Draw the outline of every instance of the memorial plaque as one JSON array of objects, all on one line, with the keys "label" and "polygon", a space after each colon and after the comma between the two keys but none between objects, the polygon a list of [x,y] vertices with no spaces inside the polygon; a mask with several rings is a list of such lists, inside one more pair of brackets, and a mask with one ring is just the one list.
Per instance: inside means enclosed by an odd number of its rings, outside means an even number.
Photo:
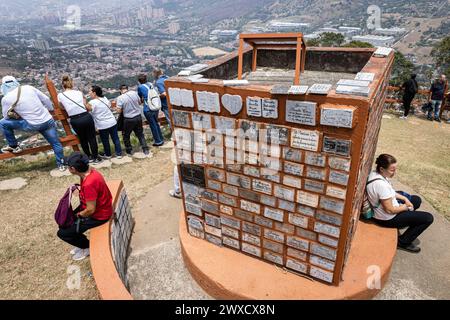
[{"label": "memorial plaque", "polygon": [[257,97],[247,97],[246,103],[247,107],[247,115],[251,117],[262,117],[262,99]]},{"label": "memorial plaque", "polygon": [[207,167],[206,172],[208,179],[211,179],[223,182],[225,182],[225,171],[218,169],[212,168],[208,168]]},{"label": "memorial plaque", "polygon": [[219,202],[226,205],[234,207],[237,207],[237,200],[233,196],[229,196],[225,194],[219,194]]},{"label": "memorial plaque", "polygon": [[330,271],[334,271],[335,267],[335,263],[327,260],[320,257],[315,256],[311,256],[309,262],[310,260],[310,263],[323,269]]},{"label": "memorial plaque", "polygon": [[291,234],[292,236],[295,232],[295,228],[294,226],[287,223],[283,223],[275,222],[275,229],[278,231],[282,232],[286,234]]},{"label": "memorial plaque", "polygon": [[256,191],[264,193],[270,195],[272,194],[272,183],[261,180],[253,179],[253,190]]},{"label": "memorial plaque", "polygon": [[271,94],[276,95],[283,95],[288,94],[290,89],[290,85],[273,85],[271,90]]},{"label": "memorial plaque", "polygon": [[240,245],[239,241],[225,236],[223,236],[222,239],[223,244],[226,246],[231,247],[235,249],[240,250]]},{"label": "memorial plaque", "polygon": [[239,95],[234,95],[226,94],[222,96],[221,100],[224,107],[231,115],[235,115],[239,114],[242,110],[243,106],[243,101],[241,96]]},{"label": "memorial plaque", "polygon": [[274,209],[266,207],[264,211],[264,216],[273,220],[279,221],[280,222],[284,222],[284,212],[281,210]]},{"label": "memorial plaque", "polygon": [[222,247],[222,239],[220,238],[218,238],[209,234],[206,234],[206,239],[208,242],[220,247]]},{"label": "memorial plaque", "polygon": [[344,213],[345,202],[336,199],[325,197],[321,197],[320,206],[321,208],[335,213],[342,214]]},{"label": "memorial plaque", "polygon": [[302,180],[301,179],[290,176],[285,175],[283,178],[283,184],[287,186],[293,187],[299,189],[301,189],[302,184]]},{"label": "memorial plaque", "polygon": [[192,154],[190,151],[184,150],[177,150],[177,152],[178,162],[182,164],[192,164]]},{"label": "memorial plaque", "polygon": [[222,205],[220,205],[219,208],[221,213],[226,214],[232,216],[233,216],[234,212],[233,208],[228,206]]},{"label": "memorial plaque", "polygon": [[262,167],[272,170],[276,171],[280,171],[281,169],[281,163],[279,159],[280,158],[276,158],[261,156],[260,159],[260,163]]},{"label": "memorial plaque", "polygon": [[212,202],[217,202],[218,200],[218,196],[217,192],[206,190],[201,193],[201,197],[207,200],[214,201]]},{"label": "memorial plaque", "polygon": [[196,93],[198,110],[207,112],[212,113],[220,113],[221,109],[220,108],[219,94],[217,93],[202,91],[197,91]]},{"label": "memorial plaque", "polygon": [[235,209],[234,212],[234,217],[240,219],[240,220],[244,220],[249,222],[253,222],[253,214],[249,212],[237,209]]},{"label": "memorial plaque", "polygon": [[317,152],[319,148],[320,133],[318,131],[314,131],[297,129],[293,129],[291,135],[291,147],[296,148]]},{"label": "memorial plaque", "polygon": [[181,95],[181,90],[178,88],[169,88],[168,90],[169,100],[172,106],[182,106]]},{"label": "memorial plaque", "polygon": [[248,189],[251,189],[251,179],[245,176],[235,174],[227,173],[227,183],[231,185]]},{"label": "memorial plaque", "polygon": [[325,181],[326,179],[326,173],[327,173],[325,169],[321,169],[313,167],[309,167],[308,165],[306,176],[313,179]]},{"label": "memorial plaque", "polygon": [[220,228],[216,228],[208,225],[205,225],[205,232],[209,234],[213,235],[220,238],[222,237],[222,230]]},{"label": "memorial plaque", "polygon": [[244,174],[250,176],[258,178],[260,177],[260,169],[256,167],[248,166],[244,166],[243,170]]},{"label": "memorial plaque", "polygon": [[243,233],[242,236],[242,241],[255,245],[259,247],[261,246],[261,238],[257,236],[247,233]]},{"label": "memorial plaque", "polygon": [[308,94],[312,94],[327,95],[332,88],[332,85],[330,84],[314,84],[309,88],[308,93]]},{"label": "memorial plaque", "polygon": [[242,251],[249,254],[257,257],[261,257],[261,249],[257,247],[246,243],[242,243]]},{"label": "memorial plaque", "polygon": [[326,282],[331,283],[333,282],[333,273],[322,270],[322,269],[311,266],[310,271],[310,275],[315,278],[322,280]]},{"label": "memorial plaque", "polygon": [[211,130],[212,128],[212,117],[209,115],[197,113],[192,113],[192,118],[193,126],[194,130]]},{"label": "memorial plaque", "polygon": [[242,146],[243,144],[243,150],[246,152],[252,153],[256,155],[259,153],[259,145],[257,141],[249,140],[243,140],[241,144]]},{"label": "memorial plaque", "polygon": [[301,151],[297,149],[287,148],[283,148],[283,158],[288,161],[295,162],[301,162],[302,156],[302,151]]},{"label": "memorial plaque", "polygon": [[254,218],[254,222],[259,225],[266,227],[271,228],[273,227],[273,223],[272,220],[264,218],[264,217],[259,216],[255,216]]},{"label": "memorial plaque", "polygon": [[317,103],[314,102],[298,101],[287,100],[286,105],[286,122],[294,123],[303,125],[316,126],[316,117]]},{"label": "memorial plaque", "polygon": [[281,148],[277,145],[273,145],[261,144],[260,147],[260,153],[263,157],[264,156],[275,158],[280,158],[281,156]]},{"label": "memorial plaque", "polygon": [[264,236],[265,238],[276,242],[283,243],[285,242],[285,237],[283,233],[274,231],[269,229],[265,229],[264,232]]},{"label": "memorial plaque", "polygon": [[264,254],[264,259],[268,261],[272,262],[276,264],[283,265],[283,256],[272,253],[268,251],[265,251]]},{"label": "memorial plaque", "polygon": [[348,190],[332,186],[328,186],[327,189],[327,193],[326,191],[327,196],[329,196],[337,198],[344,200],[346,199],[346,195],[347,191]]},{"label": "memorial plaque", "polygon": [[215,121],[215,127],[218,133],[223,134],[225,134],[229,136],[233,136],[235,132],[236,128],[236,120],[232,118],[220,117],[221,116],[216,116],[214,117]]},{"label": "memorial plaque", "polygon": [[201,239],[205,239],[205,235],[204,231],[196,229],[190,226],[188,226],[188,231],[191,236]]},{"label": "memorial plaque", "polygon": [[205,223],[210,226],[212,226],[216,228],[221,228],[221,221],[220,217],[216,216],[206,213],[205,216]]},{"label": "memorial plaque", "polygon": [[232,228],[226,226],[222,226],[222,234],[228,237],[231,237],[235,239],[239,239],[239,235],[240,233],[239,231]]},{"label": "memorial plaque", "polygon": [[287,255],[290,257],[295,258],[302,261],[306,261],[307,259],[307,253],[288,247],[287,250]]},{"label": "memorial plaque", "polygon": [[373,73],[360,72],[356,75],[355,80],[366,81],[373,82],[374,78],[375,78],[375,74]]},{"label": "memorial plaque", "polygon": [[268,144],[275,145],[284,145],[284,146],[288,145],[289,139],[289,130],[288,128],[275,125],[266,125],[265,129],[266,131],[266,135],[265,139]]},{"label": "memorial plaque", "polygon": [[194,101],[193,92],[190,90],[186,89],[182,89],[180,90],[181,106],[188,108],[193,108],[195,104]]},{"label": "memorial plaque", "polygon": [[336,261],[337,253],[338,252],[334,249],[329,248],[319,244],[313,243],[312,242],[310,252],[315,255],[325,258],[329,260]]},{"label": "memorial plaque", "polygon": [[326,163],[326,155],[324,155],[316,153],[306,152],[305,155],[305,162],[306,164],[315,166],[320,167],[325,167]]},{"label": "memorial plaque", "polygon": [[[204,189],[192,184],[186,183],[183,182],[182,184],[183,190],[185,194],[189,194],[197,198],[201,196],[201,194],[206,190]],[[198,204],[201,202],[194,202]]]},{"label": "memorial plaque", "polygon": [[300,238],[292,236],[288,236],[286,242],[287,245],[295,249],[304,251],[309,252],[310,242]]},{"label": "memorial plaque", "polygon": [[295,86],[291,86],[288,92],[288,94],[297,95],[305,95],[307,92],[309,88],[309,86],[303,85],[293,85]]},{"label": "memorial plaque", "polygon": [[297,202],[301,204],[309,206],[315,208],[317,208],[319,204],[319,197],[318,195],[302,191],[298,191]]},{"label": "memorial plaque", "polygon": [[336,143],[336,154],[339,155],[346,157],[350,157],[351,141],[347,140],[337,140]]},{"label": "memorial plaque", "polygon": [[239,129],[243,131],[239,132],[243,135],[240,136],[241,139],[249,139],[254,141],[258,141],[259,137],[260,124],[259,126],[259,124],[255,122],[251,122],[243,120],[239,120]]},{"label": "memorial plaque", "polygon": [[244,156],[244,163],[246,164],[255,165],[259,165],[259,158],[258,154],[249,153],[245,153]]},{"label": "memorial plaque", "polygon": [[223,146],[217,146],[211,145],[207,147],[207,157],[210,158],[224,158]]},{"label": "memorial plaque", "polygon": [[236,173],[243,173],[243,165],[241,164],[230,164],[232,165],[227,165],[226,168],[229,172],[230,171]]},{"label": "memorial plaque", "polygon": [[261,204],[272,207],[275,207],[276,201],[277,200],[276,198],[271,196],[262,195],[261,194],[260,199]]},{"label": "memorial plaque", "polygon": [[319,193],[324,193],[325,189],[325,183],[311,180],[304,179],[304,188],[307,192],[308,191]]},{"label": "memorial plaque", "polygon": [[336,153],[337,143],[336,139],[335,139],[328,137],[324,137],[323,147],[323,151],[329,153],[335,154]]},{"label": "memorial plaque", "polygon": [[236,187],[235,186],[223,185],[223,192],[224,192],[232,196],[238,196],[239,194],[239,189]]},{"label": "memorial plaque", "polygon": [[239,192],[241,198],[245,199],[246,200],[258,203],[260,202],[260,194],[249,190],[241,189]]},{"label": "memorial plaque", "polygon": [[340,158],[334,157],[329,157],[328,163],[329,163],[330,168],[343,171],[350,172],[351,166],[351,160],[347,159]]},{"label": "memorial plaque", "polygon": [[293,202],[294,200],[295,202],[295,190],[290,188],[287,188],[279,185],[275,185],[274,190],[274,196],[281,199]]},{"label": "memorial plaque", "polygon": [[297,212],[304,215],[311,217],[314,217],[316,210],[310,207],[301,205],[298,205],[297,208]]},{"label": "memorial plaque", "polygon": [[239,220],[231,218],[232,217],[221,216],[221,222],[223,225],[231,227],[236,229],[240,229],[241,225],[241,223]]},{"label": "memorial plaque", "polygon": [[174,110],[172,112],[172,119],[174,126],[179,127],[181,127],[189,129],[191,128],[190,117],[190,113],[182,111]]},{"label": "memorial plaque", "polygon": [[222,191],[222,184],[219,182],[212,180],[208,180],[207,182],[207,186],[210,190],[211,189],[218,191]]},{"label": "memorial plaque", "polygon": [[264,239],[263,242],[263,248],[281,254],[283,254],[284,249],[283,251],[284,246],[282,244],[267,240]]},{"label": "memorial plaque", "polygon": [[309,218],[299,215],[291,213],[290,215],[289,213],[289,223],[291,223],[293,225],[298,226],[302,228],[308,228],[309,222]]},{"label": "memorial plaque", "polygon": [[203,167],[196,165],[185,164],[181,164],[180,166],[181,176],[182,181],[191,184],[193,184],[199,187],[204,188],[206,187],[206,184],[205,171]]},{"label": "memorial plaque", "polygon": [[243,222],[242,229],[244,232],[249,233],[256,236],[261,236],[262,232],[262,228],[259,226],[251,223],[245,222]]},{"label": "memorial plaque", "polygon": [[205,154],[199,153],[194,153],[193,156],[193,164],[200,165],[206,165],[207,163],[207,159]]},{"label": "memorial plaque", "polygon": [[[232,136],[229,135],[225,136],[225,147],[229,149],[241,149],[241,146],[239,145],[238,144],[235,136]],[[240,139],[239,141],[241,141]]]},{"label": "memorial plaque", "polygon": [[284,172],[287,174],[298,176],[302,176],[303,174],[304,169],[304,165],[296,163],[293,163],[285,161],[284,164]]},{"label": "memorial plaque", "polygon": [[363,87],[367,87],[369,86],[371,81],[357,80],[346,79],[342,79],[338,81],[337,85],[350,86]]},{"label": "memorial plaque", "polygon": [[286,267],[293,270],[303,274],[307,273],[307,265],[304,263],[302,263],[290,258],[288,258],[286,262]]},{"label": "memorial plaque", "polygon": [[317,235],[315,232],[311,231],[301,228],[297,228],[296,231],[297,236],[299,236],[299,237],[313,241],[316,241],[317,239]]},{"label": "memorial plaque", "polygon": [[373,53],[374,57],[386,57],[390,55],[394,50],[393,48],[385,47],[378,47],[374,54]]},{"label": "memorial plaque", "polygon": [[186,202],[185,204],[187,213],[193,214],[198,216],[202,217],[202,211],[200,206],[194,205]]},{"label": "memorial plaque", "polygon": [[338,240],[336,239],[331,238],[323,235],[319,235],[318,240],[321,243],[331,247],[337,248],[338,246]]},{"label": "memorial plaque", "polygon": [[278,119],[278,100],[272,99],[262,99],[262,115],[264,118],[273,119]]},{"label": "memorial plaque", "polygon": [[188,130],[184,129],[175,128],[174,131],[175,134],[176,148],[181,150],[185,150],[191,152],[193,149],[193,132]]},{"label": "memorial plaque", "polygon": [[199,218],[195,216],[188,216],[187,218],[188,222],[188,226],[194,229],[195,229],[199,230],[204,231],[204,225],[203,221]]},{"label": "memorial plaque", "polygon": [[320,222],[316,222],[314,227],[314,231],[319,233],[323,234],[337,238],[339,238],[340,234],[340,228],[325,224]]},{"label": "memorial plaque", "polygon": [[330,105],[324,105],[321,109],[321,114],[320,121],[320,125],[341,128],[345,128],[352,129],[354,123],[354,119],[353,119],[356,108],[352,107],[341,107]]},{"label": "memorial plaque", "polygon": [[221,168],[223,169],[224,167],[224,159],[222,158],[215,158],[209,157],[211,158],[207,158],[207,164],[214,167]]},{"label": "memorial plaque", "polygon": [[292,202],[279,199],[278,201],[279,203],[278,208],[290,212],[294,212],[295,210],[296,204]]},{"label": "memorial plaque", "polygon": [[240,206],[242,210],[247,210],[245,211],[251,212],[256,214],[260,214],[261,208],[262,207],[258,204],[250,202],[245,200],[241,200],[240,202]]},{"label": "memorial plaque", "polygon": [[226,160],[227,164],[240,164],[244,163],[244,154],[243,150],[228,149],[227,147],[226,152]]},{"label": "memorial plaque", "polygon": [[269,169],[265,168],[261,168],[261,178],[268,180],[273,182],[280,183],[280,177],[278,173],[278,171],[276,171]]},{"label": "memorial plaque", "polygon": [[341,226],[342,222],[342,217],[329,213],[319,210],[316,214],[316,219],[324,222],[338,226]]},{"label": "memorial plaque", "polygon": [[370,93],[370,87],[364,87],[350,86],[339,85],[336,89],[336,94],[349,95],[353,95],[357,96],[368,97]]}]

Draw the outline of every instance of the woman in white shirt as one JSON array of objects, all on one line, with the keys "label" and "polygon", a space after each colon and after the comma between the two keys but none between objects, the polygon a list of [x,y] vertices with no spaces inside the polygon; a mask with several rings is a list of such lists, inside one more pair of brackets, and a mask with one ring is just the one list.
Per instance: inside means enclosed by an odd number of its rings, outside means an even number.
[{"label": "woman in white shirt", "polygon": [[119,137],[118,135],[117,122],[115,117],[111,110],[111,104],[107,98],[103,94],[103,90],[98,86],[93,86],[90,91],[90,95],[92,99],[87,106],[94,119],[95,125],[100,135],[105,153],[105,158],[110,159],[112,155],[109,139],[110,136],[115,146],[116,158],[122,158],[122,149]]},{"label": "woman in white shirt", "polygon": [[385,227],[402,229],[408,227],[408,229],[398,238],[398,248],[411,252],[416,253],[420,252],[420,248],[413,243],[433,222],[434,218],[429,212],[417,211],[420,207],[422,201],[420,197],[416,196],[412,196],[404,192],[396,192],[389,180],[394,177],[397,169],[397,161],[393,156],[386,154],[382,154],[377,158],[376,163],[377,167],[375,171],[370,174],[367,185],[367,195],[375,214],[374,221],[378,224]]},{"label": "woman in white shirt", "polygon": [[97,163],[101,161],[98,155],[98,147],[96,135],[95,124],[92,116],[87,112],[87,102],[81,91],[73,90],[73,80],[67,75],[65,75],[62,80],[62,85],[64,89],[64,92],[58,94],[58,100],[62,109],[66,111],[70,119],[70,123],[78,137],[82,148],[84,152],[89,158],[91,162]]}]

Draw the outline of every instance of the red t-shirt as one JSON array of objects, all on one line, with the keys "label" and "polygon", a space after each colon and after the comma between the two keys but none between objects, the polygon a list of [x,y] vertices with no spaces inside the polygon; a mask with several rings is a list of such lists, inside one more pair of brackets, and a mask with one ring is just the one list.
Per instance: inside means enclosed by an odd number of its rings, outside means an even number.
[{"label": "red t-shirt", "polygon": [[103,177],[100,173],[93,169],[92,169],[90,174],[81,182],[80,195],[81,208],[84,210],[86,207],[86,202],[96,201],[96,212],[90,217],[96,220],[104,221],[110,219],[113,213],[112,200],[112,196],[110,191]]}]

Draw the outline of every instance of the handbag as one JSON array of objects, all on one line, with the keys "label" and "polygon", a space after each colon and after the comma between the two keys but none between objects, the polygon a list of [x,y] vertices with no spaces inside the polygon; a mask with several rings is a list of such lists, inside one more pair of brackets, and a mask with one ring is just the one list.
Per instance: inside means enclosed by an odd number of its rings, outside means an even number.
[{"label": "handbag", "polygon": [[15,110],[16,107],[20,99],[21,93],[21,86],[19,86],[18,89],[17,99],[13,105],[11,106],[7,112],[7,117],[10,119],[17,120],[21,120],[22,118]]},{"label": "handbag", "polygon": [[367,182],[366,185],[364,196],[363,204],[362,208],[361,215],[365,220],[369,220],[373,218],[375,215],[374,209],[380,207],[378,206],[373,206],[369,199],[367,192],[367,188],[370,184],[374,182],[383,179],[377,178],[375,179]]}]

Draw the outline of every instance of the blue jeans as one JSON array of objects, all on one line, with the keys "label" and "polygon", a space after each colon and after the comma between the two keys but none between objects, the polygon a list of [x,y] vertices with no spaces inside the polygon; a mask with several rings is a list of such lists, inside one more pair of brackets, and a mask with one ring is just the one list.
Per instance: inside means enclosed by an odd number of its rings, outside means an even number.
[{"label": "blue jeans", "polygon": [[36,131],[42,134],[52,147],[55,153],[56,160],[58,165],[63,163],[64,154],[63,153],[63,147],[59,140],[56,128],[56,122],[52,119],[44,123],[37,125],[32,125],[23,120],[0,119],[0,129],[4,134],[9,146],[14,147],[18,146],[17,140],[14,134],[14,130],[20,130],[28,132]]},{"label": "blue jeans", "polygon": [[110,136],[115,146],[115,152],[117,156],[121,156],[122,154],[122,150],[120,141],[117,128],[117,125],[107,129],[101,130],[99,130],[100,137],[103,145],[104,147],[105,155],[109,157],[113,156],[112,155],[109,139]]},{"label": "blue jeans", "polygon": [[172,128],[170,118],[168,106],[164,107],[163,106],[161,110],[164,114],[170,129],[172,130]]},{"label": "blue jeans", "polygon": [[145,117],[149,123],[150,127],[155,143],[155,145],[163,145],[164,143],[163,135],[159,124],[158,119],[159,111],[147,111],[145,112],[144,113]]},{"label": "blue jeans", "polygon": [[432,117],[433,111],[434,113],[434,117],[435,119],[439,119],[440,108],[442,101],[438,100],[431,100],[431,104],[432,108],[431,109],[428,113],[428,118],[431,119]]}]

